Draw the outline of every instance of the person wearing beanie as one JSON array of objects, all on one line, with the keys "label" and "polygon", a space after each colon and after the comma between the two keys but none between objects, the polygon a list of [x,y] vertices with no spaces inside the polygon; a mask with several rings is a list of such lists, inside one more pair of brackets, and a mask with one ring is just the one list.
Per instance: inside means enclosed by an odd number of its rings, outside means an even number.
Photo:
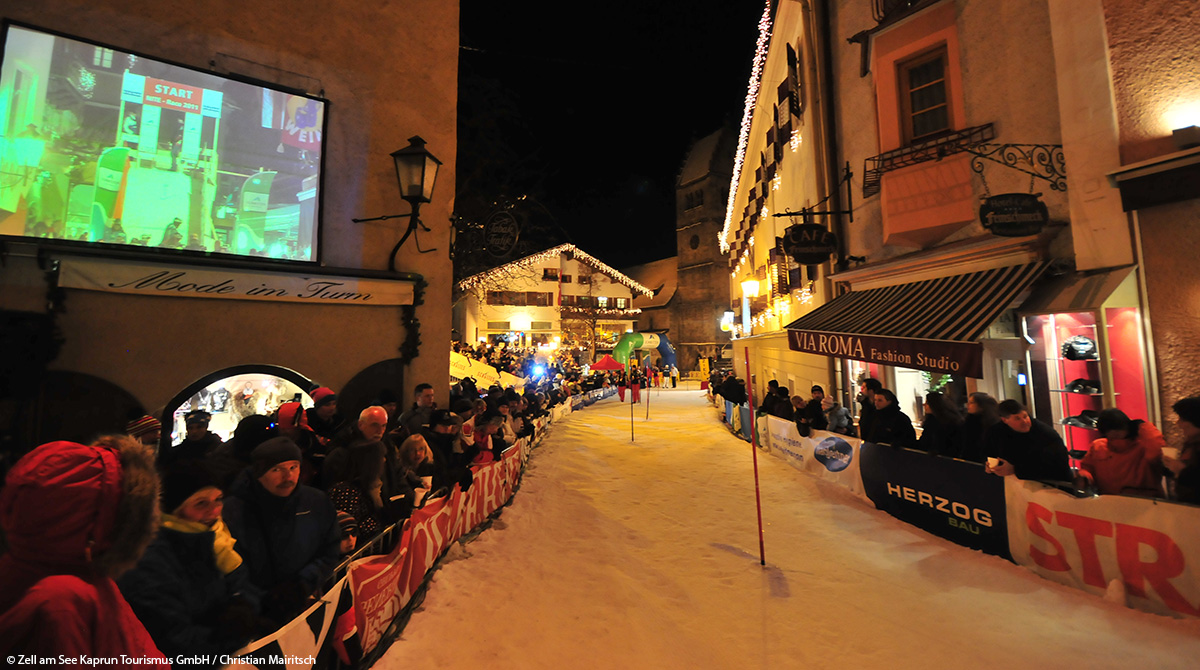
[{"label": "person wearing beanie", "polygon": [[157,450],[161,437],[162,423],[156,419],[148,415],[143,415],[129,421],[125,427],[125,433],[136,440],[145,445]]},{"label": "person wearing beanie", "polygon": [[224,495],[200,460],[179,461],[165,472],[162,479],[162,525],[157,536],[135,568],[118,580],[120,589],[161,650],[169,656],[196,655],[210,656],[215,664],[220,655],[232,653],[254,639],[271,631],[273,626],[257,616],[261,593],[251,584],[241,556],[234,549],[235,542],[221,517]]},{"label": "person wearing beanie", "polygon": [[251,465],[240,473],[229,489],[224,508],[224,519],[237,543],[237,551],[245,561],[251,582],[265,592],[263,600],[263,613],[281,626],[299,612],[330,576],[338,561],[341,536],[334,509],[324,492],[299,483],[301,449],[287,437],[275,437],[258,445],[250,454]]},{"label": "person wearing beanie", "polygon": [[235,430],[232,438],[217,448],[206,457],[206,466],[213,476],[219,487],[227,491],[239,474],[250,465],[250,454],[256,446],[280,434],[276,425],[268,416],[252,415],[241,420]]},{"label": "person wearing beanie", "polygon": [[359,530],[358,524],[354,516],[347,512],[343,511],[338,511],[337,518],[341,534],[341,539],[340,552],[342,556],[348,555],[354,551],[356,547]]},{"label": "person wearing beanie", "polygon": [[192,410],[185,415],[185,424],[186,430],[185,439],[179,444],[173,447],[168,445],[159,452],[159,462],[160,468],[168,468],[177,461],[203,459],[223,444],[220,437],[208,430],[211,416],[206,410]]},{"label": "person wearing beanie", "polygon": [[0,498],[0,526],[7,540],[7,551],[0,559],[0,654],[11,659],[15,653],[56,658],[61,654],[73,658],[116,658],[124,655],[167,664],[167,660],[118,589],[114,579],[134,566],[152,539],[159,523],[158,504],[159,483],[152,451],[130,437],[110,435],[89,446],[68,442],[54,442],[42,445],[20,459],[8,473]]},{"label": "person wearing beanie", "polygon": [[369,540],[390,525],[411,513],[413,500],[411,487],[402,492],[384,489],[384,477],[386,453],[384,444],[377,440],[361,440],[339,450],[336,461],[332,459],[326,474],[331,483],[328,493],[330,499],[336,509],[352,515],[356,521],[362,538]]},{"label": "person wearing beanie", "polygon": [[332,389],[325,387],[318,387],[309,393],[315,405],[305,411],[310,429],[318,436],[326,441],[334,438],[346,423],[344,418],[338,413],[337,396]]}]

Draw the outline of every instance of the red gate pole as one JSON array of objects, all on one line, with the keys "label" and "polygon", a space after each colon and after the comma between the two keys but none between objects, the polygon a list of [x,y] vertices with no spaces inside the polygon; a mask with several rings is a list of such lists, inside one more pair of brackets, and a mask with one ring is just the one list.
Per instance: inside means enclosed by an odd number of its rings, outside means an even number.
[{"label": "red gate pole", "polygon": [[765,566],[765,555],[759,482],[759,477],[757,463],[757,435],[753,393],[749,360],[749,348],[744,349],[748,402],[750,412],[751,430],[751,438],[755,484],[755,492],[758,523],[760,555],[760,565]]}]

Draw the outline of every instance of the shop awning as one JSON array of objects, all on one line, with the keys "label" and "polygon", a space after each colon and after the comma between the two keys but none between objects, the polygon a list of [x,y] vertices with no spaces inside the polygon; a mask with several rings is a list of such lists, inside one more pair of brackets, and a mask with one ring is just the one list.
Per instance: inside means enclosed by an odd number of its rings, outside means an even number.
[{"label": "shop awning", "polygon": [[999,268],[849,293],[837,298],[788,324],[789,345],[792,350],[982,379],[982,346],[977,340],[990,324],[1021,295],[1046,267],[1045,262]]},{"label": "shop awning", "polygon": [[1137,284],[1131,279],[1133,267],[1127,266],[1106,271],[1069,273],[1052,281],[1042,283],[1019,309],[1021,314],[1042,314],[1090,311],[1106,307],[1121,307],[1138,306]]}]

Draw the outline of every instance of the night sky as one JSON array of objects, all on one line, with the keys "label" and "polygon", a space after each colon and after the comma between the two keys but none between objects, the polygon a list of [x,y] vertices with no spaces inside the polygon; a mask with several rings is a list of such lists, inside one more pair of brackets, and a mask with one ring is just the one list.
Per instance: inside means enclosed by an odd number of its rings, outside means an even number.
[{"label": "night sky", "polygon": [[674,255],[674,186],[690,143],[726,125],[739,125],[763,4],[754,0],[625,1],[573,6],[568,19],[562,3],[462,0],[461,11],[458,214],[481,217],[494,198],[528,196],[521,206],[532,223],[553,228],[583,249],[619,268]]}]

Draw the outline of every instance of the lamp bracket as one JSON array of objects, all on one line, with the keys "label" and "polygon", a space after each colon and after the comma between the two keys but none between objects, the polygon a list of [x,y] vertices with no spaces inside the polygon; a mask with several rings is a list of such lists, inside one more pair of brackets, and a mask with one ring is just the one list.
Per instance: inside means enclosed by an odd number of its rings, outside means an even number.
[{"label": "lamp bracket", "polygon": [[[387,215],[377,217],[365,218],[356,218],[352,219],[352,222],[359,223],[387,220],[397,218],[410,218],[414,215],[411,213],[407,214]],[[425,224],[421,224],[423,228]]]}]

